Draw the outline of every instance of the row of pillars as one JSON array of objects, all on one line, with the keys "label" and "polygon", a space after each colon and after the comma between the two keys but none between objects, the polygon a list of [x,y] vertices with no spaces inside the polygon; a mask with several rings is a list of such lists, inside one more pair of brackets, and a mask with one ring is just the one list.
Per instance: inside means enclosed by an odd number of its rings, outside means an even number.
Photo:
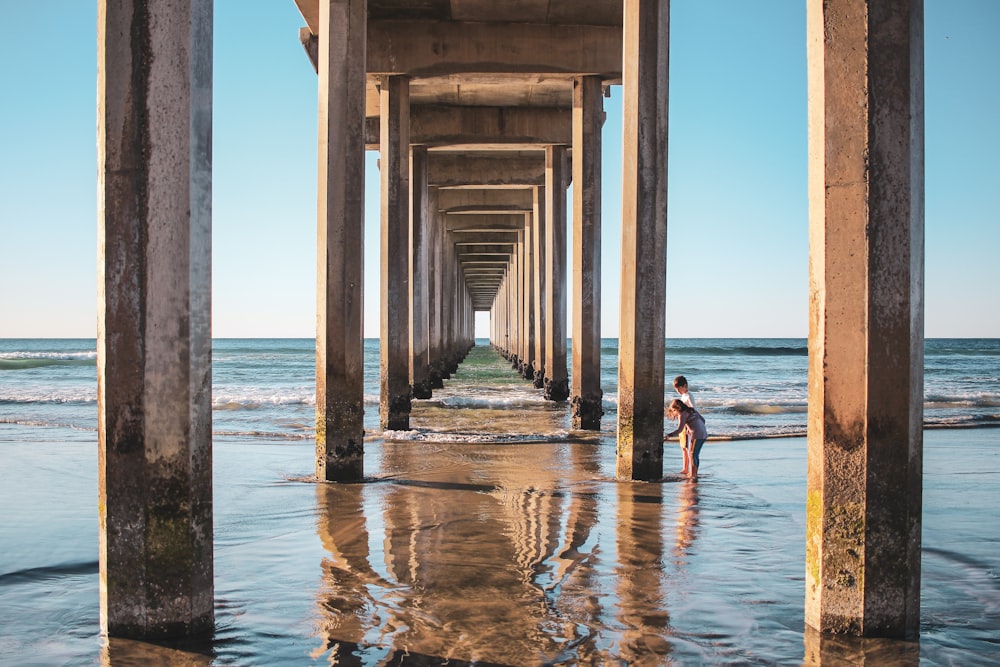
[{"label": "row of pillars", "polygon": [[[600,381],[601,313],[601,132],[604,120],[602,82],[599,76],[582,76],[574,79],[572,160],[565,146],[545,147],[545,184],[532,189],[533,207],[526,215],[505,275],[491,307],[491,343],[525,377],[544,390],[545,399],[556,401],[571,399],[572,426],[577,429],[598,430],[603,413]],[[566,190],[571,178],[568,163],[572,162],[573,202],[573,250],[572,293],[574,318],[572,325],[572,374],[568,374],[567,362],[566,215]]]},{"label": "row of pillars", "polygon": [[[923,16],[921,0],[810,0],[808,7],[810,194],[809,468],[807,518],[806,623],[823,631],[913,637],[919,629],[923,351]],[[156,637],[199,633],[214,625],[211,424],[211,210],[212,0],[161,2],[100,0],[98,108],[100,236],[98,358],[101,630],[116,636]],[[366,3],[362,0],[322,0],[319,48],[319,185],[316,471],[322,481],[361,477],[363,393],[362,318]],[[668,0],[624,0],[624,86],[622,256],[617,474],[624,479],[658,479],[662,474],[664,319],[666,224]],[[412,295],[405,249],[410,209],[405,78],[388,77],[382,85],[382,293],[382,422],[388,428],[405,422],[414,370],[445,362],[471,340],[473,307],[461,276],[442,256],[426,294]],[[410,298],[427,305],[427,354],[420,342],[405,345],[412,334]],[[541,332],[514,304],[518,346]],[[552,383],[561,380],[556,341],[541,360]],[[581,296],[595,308],[584,329],[596,319],[595,270]],[[542,283],[538,270],[509,280]],[[594,224],[594,215],[574,215],[574,224]],[[598,205],[596,186],[581,207]],[[587,168],[584,149],[573,172]],[[599,249],[593,241],[577,262]],[[580,364],[589,358],[581,337]],[[557,335],[546,319],[545,337]]]}]

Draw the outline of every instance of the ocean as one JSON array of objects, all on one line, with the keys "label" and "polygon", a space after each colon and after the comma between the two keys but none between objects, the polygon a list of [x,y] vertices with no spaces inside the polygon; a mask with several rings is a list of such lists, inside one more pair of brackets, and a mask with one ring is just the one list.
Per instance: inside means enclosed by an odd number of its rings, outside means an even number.
[{"label": "ocean", "polygon": [[[1000,403],[1000,339],[928,339],[925,351],[925,453],[921,631],[920,642],[826,638],[807,630],[803,622],[807,376],[805,339],[669,339],[665,359],[667,380],[684,373],[710,431],[697,484],[673,478],[654,484],[614,480],[617,340],[602,341],[603,421],[600,433],[571,430],[567,404],[548,403],[481,339],[458,371],[432,399],[414,402],[410,430],[381,433],[378,428],[378,340],[365,340],[365,483],[316,485],[313,476],[314,344],[311,339],[217,339],[213,343],[216,632],[203,640],[164,645],[100,638],[98,615],[96,353],[94,340],[0,339],[0,665],[152,664],[532,665],[555,664],[793,664],[984,665],[1000,663],[1000,449]],[[679,469],[681,456],[667,443],[665,470]]]}]

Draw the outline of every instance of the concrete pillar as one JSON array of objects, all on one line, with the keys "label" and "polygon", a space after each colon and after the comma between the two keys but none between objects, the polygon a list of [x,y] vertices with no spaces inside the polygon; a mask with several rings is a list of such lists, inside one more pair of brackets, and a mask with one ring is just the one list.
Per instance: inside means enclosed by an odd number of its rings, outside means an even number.
[{"label": "concrete pillar", "polygon": [[546,196],[544,187],[533,187],[533,194],[533,265],[535,277],[534,288],[535,316],[535,359],[534,388],[544,388],[546,350],[546,323],[547,317],[545,301],[546,297],[546,229],[545,206]]},{"label": "concrete pillar", "polygon": [[522,346],[523,364],[521,371],[522,377],[533,382],[536,362],[535,355],[536,338],[535,325],[535,301],[534,286],[535,280],[533,222],[531,213],[526,213],[525,220],[523,252],[524,282],[523,316],[524,326],[524,337]]},{"label": "concrete pillar", "polygon": [[669,0],[625,0],[623,19],[623,103],[622,258],[619,357],[619,404],[617,428],[617,476],[622,479],[655,480],[662,478],[664,383],[664,334],[667,210],[667,110]]},{"label": "concrete pillar", "polygon": [[441,377],[448,380],[452,374],[455,345],[454,340],[454,315],[456,295],[455,274],[456,276],[454,238],[450,232],[446,230],[443,233],[446,240],[443,250],[442,277],[442,347],[443,351]]},{"label": "concrete pillar", "polygon": [[573,324],[571,408],[573,428],[599,430],[602,413],[601,364],[601,153],[601,131],[604,116],[601,76],[584,76],[574,80],[573,135],[573,275]]},{"label": "concrete pillar", "polygon": [[810,294],[806,623],[823,632],[895,637],[916,637],[919,629],[922,467],[924,205],[923,100],[923,9],[921,0],[827,0],[808,3],[810,255]]},{"label": "concrete pillar", "polygon": [[409,349],[409,365],[411,389],[414,397],[420,399],[430,399],[432,394],[429,376],[428,303],[428,219],[431,212],[427,182],[427,149],[424,145],[411,148],[410,173],[410,182],[409,281],[410,332]]},{"label": "concrete pillar", "polygon": [[428,382],[431,390],[443,387],[440,367],[442,350],[441,339],[441,311],[442,307],[441,286],[441,256],[443,242],[441,236],[441,216],[437,204],[439,188],[431,186],[428,190],[428,242],[427,299],[429,354]]},{"label": "concrete pillar", "polygon": [[323,0],[320,4],[318,120],[317,330],[316,335],[316,476],[322,481],[351,481],[363,478],[364,406],[363,348],[364,158],[366,3],[362,0]]},{"label": "concrete pillar", "polygon": [[409,374],[409,161],[409,79],[403,76],[386,76],[381,79],[380,94],[381,259],[380,424],[384,430],[408,430],[411,405]]},{"label": "concrete pillar", "polygon": [[523,265],[522,261],[523,245],[523,230],[518,230],[517,239],[510,258],[510,268],[508,276],[511,292],[510,310],[511,320],[511,359],[514,369],[519,370],[522,362],[521,345],[523,338],[523,309],[522,305],[523,299]]},{"label": "concrete pillar", "polygon": [[544,394],[547,400],[564,401],[569,395],[566,359],[566,222],[566,148],[562,146],[547,146],[546,151],[546,289],[545,301],[546,311],[546,339]]},{"label": "concrete pillar", "polygon": [[99,282],[98,314],[99,540],[101,630],[111,636],[156,639],[210,632],[214,626],[211,371],[211,271],[212,1],[206,0],[166,3],[102,0],[99,4],[98,38]]}]

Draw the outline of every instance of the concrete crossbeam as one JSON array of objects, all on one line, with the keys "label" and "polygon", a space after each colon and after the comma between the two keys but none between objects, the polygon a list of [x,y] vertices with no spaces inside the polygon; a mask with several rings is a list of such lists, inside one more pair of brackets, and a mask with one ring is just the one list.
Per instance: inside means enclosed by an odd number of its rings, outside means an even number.
[{"label": "concrete crossbeam", "polygon": [[[570,144],[572,140],[571,110],[551,107],[481,107],[450,105],[413,105],[410,111],[411,127],[410,142],[431,147],[480,145],[526,147],[559,144]],[[368,150],[378,150],[380,135],[378,117],[366,118],[365,139]]]},{"label": "concrete crossbeam", "polygon": [[532,187],[544,184],[544,152],[535,150],[536,155],[509,152],[497,152],[493,155],[480,153],[472,155],[438,151],[429,151],[428,180],[429,184],[443,188],[522,187]]},{"label": "concrete crossbeam", "polygon": [[497,213],[495,214],[449,214],[445,216],[445,226],[447,230],[455,232],[497,232],[518,231],[524,227],[524,214]]},{"label": "concrete crossbeam", "polygon": [[439,199],[439,210],[448,213],[497,213],[530,212],[533,206],[532,193],[529,187],[517,189],[477,189],[443,190]]},{"label": "concrete crossbeam", "polygon": [[[616,82],[621,79],[622,61],[622,32],[619,27],[566,24],[497,23],[452,21],[374,20],[368,22],[366,61],[368,74],[377,76],[400,75],[424,77],[460,73],[561,74],[569,76],[580,74],[600,75],[605,81]],[[319,28],[310,24],[308,31],[300,31],[300,39],[313,65],[317,66],[312,42]],[[304,17],[309,21],[308,10],[303,10]]]}]

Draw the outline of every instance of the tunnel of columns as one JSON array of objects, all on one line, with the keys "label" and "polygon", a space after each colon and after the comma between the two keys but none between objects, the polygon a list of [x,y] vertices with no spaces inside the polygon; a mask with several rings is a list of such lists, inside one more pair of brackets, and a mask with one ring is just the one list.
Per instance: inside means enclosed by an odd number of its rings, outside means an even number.
[{"label": "tunnel of columns", "polygon": [[[619,480],[662,479],[667,188],[668,0],[295,0],[306,24],[298,36],[319,78],[316,382],[316,473],[319,481],[351,481],[363,477],[363,281],[381,286],[380,426],[406,430],[412,399],[430,397],[473,345],[474,314],[489,311],[491,344],[552,401],[567,401],[575,429],[600,428],[600,250],[603,100],[610,86],[622,85],[623,104],[622,229],[617,445]],[[912,638],[919,628],[923,350],[923,14],[920,0],[810,0],[808,7],[809,112],[810,294],[806,622],[823,632]],[[99,377],[101,623],[114,636],[159,637],[202,633],[214,624],[211,458],[211,198],[212,0],[154,3],[102,0],[98,34],[100,236]],[[379,151],[381,260],[378,270],[363,266],[364,151]],[[565,266],[570,242],[574,266]]]}]

